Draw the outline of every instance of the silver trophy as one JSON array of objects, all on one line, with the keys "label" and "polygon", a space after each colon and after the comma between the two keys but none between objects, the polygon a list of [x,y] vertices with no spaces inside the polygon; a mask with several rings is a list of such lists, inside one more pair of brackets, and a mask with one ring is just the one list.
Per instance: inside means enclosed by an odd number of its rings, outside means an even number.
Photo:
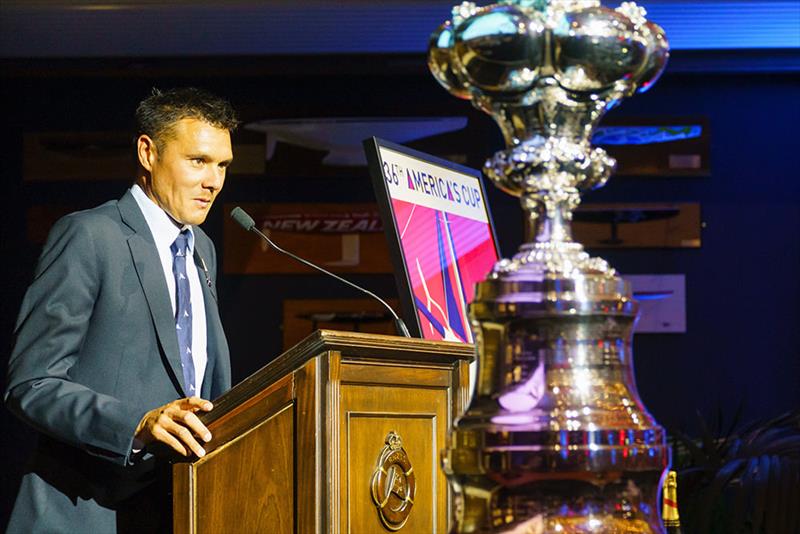
[{"label": "silver trophy", "polygon": [[596,0],[508,0],[484,7],[467,2],[453,8],[453,17],[433,34],[429,51],[429,67],[442,86],[494,117],[508,146],[488,160],[483,172],[503,190],[518,197],[527,216],[526,241],[514,258],[501,260],[478,288],[470,310],[480,366],[474,394],[470,407],[451,430],[442,464],[456,496],[455,532],[552,533],[616,533],[663,532],[657,499],[661,478],[670,461],[664,433],[639,399],[633,375],[631,341],[638,308],[629,287],[602,258],[591,257],[571,236],[571,220],[582,191],[603,186],[616,165],[604,150],[590,146],[591,135],[606,111],[627,97],[647,89],[658,79],[668,59],[668,43],[661,28],[645,19],[645,10],[628,1],[616,9],[605,8]]}]

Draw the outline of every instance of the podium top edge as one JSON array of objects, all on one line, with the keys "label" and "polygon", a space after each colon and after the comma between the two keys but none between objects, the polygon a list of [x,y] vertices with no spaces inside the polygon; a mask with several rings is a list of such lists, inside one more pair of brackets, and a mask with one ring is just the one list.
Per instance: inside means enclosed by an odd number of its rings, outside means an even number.
[{"label": "podium top edge", "polygon": [[306,344],[326,346],[330,346],[330,350],[336,350],[333,346],[341,348],[362,348],[384,349],[388,348],[403,351],[422,351],[453,355],[461,359],[471,359],[474,355],[474,345],[457,342],[428,340],[417,338],[358,332],[351,332],[321,329],[314,332],[283,354],[288,353]]},{"label": "podium top edge", "polygon": [[215,407],[213,411],[200,417],[204,423],[208,424],[218,419],[256,393],[266,389],[299,370],[311,360],[338,352],[343,361],[384,362],[392,362],[404,365],[437,366],[454,367],[463,362],[471,362],[475,356],[475,345],[462,343],[427,340],[386,335],[328,330],[317,330],[236,385],[230,390],[214,401]]}]

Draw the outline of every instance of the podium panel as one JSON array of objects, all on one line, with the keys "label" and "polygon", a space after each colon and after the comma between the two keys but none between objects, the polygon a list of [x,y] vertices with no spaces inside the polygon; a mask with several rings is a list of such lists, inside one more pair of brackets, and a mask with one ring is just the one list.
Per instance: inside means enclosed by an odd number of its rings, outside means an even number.
[{"label": "podium panel", "polygon": [[444,446],[444,437],[451,421],[451,403],[448,384],[451,376],[446,370],[416,369],[415,373],[393,377],[391,372],[386,372],[382,382],[376,380],[376,371],[360,365],[363,383],[342,383],[340,414],[345,432],[340,437],[342,474],[346,472],[342,524],[342,531],[348,533],[387,532],[376,509],[370,484],[364,482],[372,479],[378,457],[390,432],[394,432],[401,440],[415,475],[415,496],[413,505],[404,528],[411,532],[445,533],[449,515],[447,493],[438,490],[446,487],[446,480],[439,468],[439,452]]},{"label": "podium panel", "polygon": [[[292,491],[285,491],[293,486],[293,449],[291,441],[294,419],[292,406],[288,406],[226,446],[231,449],[223,453],[218,451],[197,464],[194,480],[195,488],[212,487],[236,487],[236,493],[246,494],[249,498],[232,500],[225,506],[216,506],[216,493],[207,491],[197,491],[197,533],[202,534],[222,531],[224,526],[237,524],[243,516],[249,518],[248,527],[257,532],[292,533],[294,500]],[[236,460],[240,458],[267,458],[265,469],[252,469],[250,465]]]},{"label": "podium panel", "polygon": [[451,501],[446,481],[439,468],[439,452],[454,418],[464,409],[468,394],[468,365],[473,353],[473,346],[367,334],[318,331],[216,400],[214,411],[201,417],[214,435],[205,456],[173,464],[173,528],[176,533],[209,534],[223,532],[336,533],[445,533],[449,529]]}]

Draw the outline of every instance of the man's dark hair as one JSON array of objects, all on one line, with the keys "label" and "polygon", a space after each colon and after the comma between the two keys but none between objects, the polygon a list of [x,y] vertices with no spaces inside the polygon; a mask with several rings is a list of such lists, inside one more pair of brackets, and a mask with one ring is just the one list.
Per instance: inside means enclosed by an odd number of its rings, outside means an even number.
[{"label": "man's dark hair", "polygon": [[182,119],[190,118],[202,120],[215,127],[232,131],[238,126],[239,122],[235,112],[229,102],[221,98],[199,89],[190,87],[161,91],[154,88],[150,96],[139,103],[135,114],[137,130],[136,138],[142,135],[146,135],[153,139],[158,150],[163,150],[163,143],[171,134],[171,130],[175,123]]}]

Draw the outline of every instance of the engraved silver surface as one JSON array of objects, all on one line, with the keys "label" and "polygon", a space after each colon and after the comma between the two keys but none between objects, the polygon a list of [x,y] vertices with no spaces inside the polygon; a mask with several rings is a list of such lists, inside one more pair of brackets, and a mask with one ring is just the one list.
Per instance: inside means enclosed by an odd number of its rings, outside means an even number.
[{"label": "engraved silver surface", "polygon": [[526,241],[513,258],[499,261],[485,281],[479,284],[470,310],[479,359],[479,373],[473,400],[450,434],[442,465],[456,495],[456,532],[555,533],[624,532],[663,532],[656,501],[661,477],[670,460],[665,435],[640,401],[633,376],[631,338],[638,308],[629,287],[602,258],[591,257],[571,236],[570,224],[582,192],[605,184],[616,164],[604,150],[590,146],[591,134],[606,112],[624,98],[652,87],[666,65],[669,47],[662,29],[645,19],[645,10],[629,1],[612,10],[593,0],[509,0],[481,8],[467,1],[454,8],[452,18],[432,35],[429,51],[429,67],[440,84],[457,97],[464,98],[493,117],[504,135],[506,147],[487,161],[483,172],[503,190],[518,197],[527,216]]}]

